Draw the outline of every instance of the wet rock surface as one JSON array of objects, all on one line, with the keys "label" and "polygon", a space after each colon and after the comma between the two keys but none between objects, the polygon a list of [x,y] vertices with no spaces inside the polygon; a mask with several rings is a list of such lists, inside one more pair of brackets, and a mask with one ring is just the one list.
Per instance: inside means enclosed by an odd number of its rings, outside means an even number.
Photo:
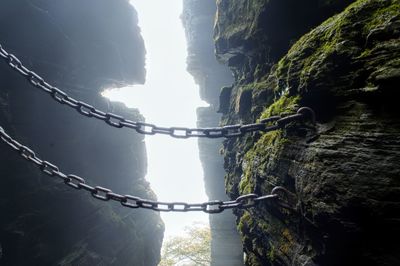
[{"label": "wet rock surface", "polygon": [[[399,246],[397,242],[399,235],[399,172],[396,166],[400,160],[398,150],[400,143],[400,123],[396,111],[398,94],[396,88],[400,78],[400,35],[400,1],[358,0],[345,9],[345,3],[340,1],[327,1],[332,7],[329,12],[320,12],[317,17],[310,17],[305,20],[298,20],[294,30],[289,22],[289,37],[282,38],[288,51],[270,41],[276,35],[265,30],[270,24],[261,22],[272,18],[263,17],[275,1],[230,2],[222,0],[218,2],[218,13],[215,36],[218,56],[230,65],[235,73],[234,87],[223,90],[223,123],[228,124],[253,122],[257,119],[279,114],[295,112],[299,106],[310,106],[317,114],[317,126],[306,121],[287,124],[284,130],[268,133],[257,133],[235,140],[224,141],[225,168],[227,172],[225,183],[231,198],[247,193],[269,194],[274,185],[282,185],[291,192],[291,209],[282,208],[273,203],[261,205],[248,211],[237,211],[238,225],[246,254],[246,265],[399,265]],[[294,6],[284,6],[291,1],[282,1],[282,11]],[[259,49],[266,49],[274,55],[267,57]]]},{"label": "wet rock surface", "polygon": [[[164,227],[159,215],[153,212],[123,209],[119,204],[99,202],[83,191],[75,191],[59,181],[41,173],[38,169],[30,165],[1,143],[0,158],[0,265],[158,265]],[[136,11],[125,0],[109,1],[10,1],[0,2],[0,41],[4,48],[13,53],[22,60],[24,64],[73,97],[93,105],[102,110],[119,114],[133,120],[144,120],[137,110],[125,108],[122,104],[111,103],[99,94],[106,88],[135,83],[143,83],[145,78],[144,59],[145,49],[137,25]],[[35,150],[38,156],[59,166],[62,171],[85,177],[90,185],[107,187],[118,193],[137,195],[144,198],[156,198],[148,183],[144,180],[147,164],[143,137],[130,130],[111,128],[103,122],[81,116],[76,111],[57,103],[47,95],[32,86],[8,67],[5,62],[0,63],[0,125],[17,140]]]}]

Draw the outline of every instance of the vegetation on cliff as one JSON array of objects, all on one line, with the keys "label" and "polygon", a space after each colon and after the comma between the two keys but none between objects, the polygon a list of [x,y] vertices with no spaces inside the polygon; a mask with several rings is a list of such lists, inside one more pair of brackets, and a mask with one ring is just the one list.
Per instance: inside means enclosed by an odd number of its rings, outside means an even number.
[{"label": "vegetation on cliff", "polygon": [[[275,45],[266,39],[264,46],[254,39],[240,51],[233,46],[246,43],[252,32],[257,32],[259,39],[266,38],[266,32],[254,25],[255,20],[262,21],[261,17],[253,18],[251,23],[245,19],[237,20],[237,29],[247,29],[246,35],[232,34],[232,25],[225,27],[226,18],[241,17],[233,12],[245,13],[237,5],[231,5],[226,1],[221,1],[219,14],[225,13],[217,23],[216,38],[217,50],[223,60],[226,55],[237,54],[238,61],[229,61],[236,74],[236,85],[228,91],[230,97],[224,96],[224,123],[246,122],[296,110],[298,106],[310,106],[317,112],[319,128],[290,124],[284,130],[265,134],[255,134],[240,140],[227,140],[224,145],[227,190],[234,197],[239,194],[253,192],[266,195],[274,185],[283,185],[296,196],[295,211],[272,206],[261,206],[248,212],[236,212],[240,219],[238,227],[242,235],[248,265],[348,265],[358,262],[367,265],[392,265],[399,262],[397,245],[394,244],[399,234],[395,214],[399,206],[398,181],[396,177],[396,162],[400,159],[398,153],[400,128],[395,113],[395,88],[400,78],[400,6],[397,0],[358,0],[339,14],[332,16],[303,36],[284,54],[276,53],[276,60],[270,60],[258,53],[259,49]],[[244,90],[251,90],[251,97],[245,101],[240,99]],[[273,62],[269,70],[263,71],[262,63]],[[239,68],[251,61],[253,67]],[[243,103],[247,105],[244,112],[239,112]],[[217,46],[230,43],[222,50]],[[288,46],[292,39],[287,37],[285,42]],[[308,22],[296,21],[304,27]],[[263,8],[268,9],[268,3]]]}]

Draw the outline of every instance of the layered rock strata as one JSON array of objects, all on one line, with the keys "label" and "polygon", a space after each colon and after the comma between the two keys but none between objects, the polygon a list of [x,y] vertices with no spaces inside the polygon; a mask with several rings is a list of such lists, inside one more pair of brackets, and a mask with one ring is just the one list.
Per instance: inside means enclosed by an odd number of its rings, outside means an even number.
[{"label": "layered rock strata", "polygon": [[[158,264],[164,227],[159,215],[153,212],[123,209],[119,204],[95,200],[86,192],[73,190],[55,178],[48,177],[1,143],[0,158],[0,265],[141,265],[146,266]],[[119,114],[133,120],[144,120],[137,110],[128,109],[120,104],[111,103],[100,95],[105,88],[145,82],[144,60],[145,49],[137,24],[137,14],[126,0],[108,1],[104,0],[70,1],[31,0],[23,1],[6,0],[0,3],[0,42],[4,48],[18,56],[26,66],[44,77],[47,81],[65,91],[71,96],[95,106],[102,110]],[[79,115],[76,111],[57,103],[47,95],[32,86],[5,63],[0,62],[0,125],[16,139],[35,150],[38,156],[59,166],[62,171],[85,177],[90,185],[107,187],[118,193],[137,195],[144,198],[155,198],[145,178],[147,164],[143,137],[130,130],[112,128],[99,121]]]},{"label": "layered rock strata", "polygon": [[[347,7],[345,1],[310,1],[306,4],[295,1],[227,1],[219,0],[215,37],[218,56],[231,66],[235,74],[235,86],[225,88],[220,95],[224,123],[228,124],[253,122],[258,119],[293,112],[300,106],[309,106],[315,110],[317,117],[317,126],[306,121],[289,123],[284,129],[269,133],[253,133],[241,139],[224,141],[226,187],[232,198],[248,193],[268,194],[275,185],[285,186],[290,192],[292,209],[285,209],[273,203],[260,205],[247,211],[237,211],[238,223],[246,255],[246,265],[396,265],[400,263],[398,239],[399,235],[399,171],[397,167],[399,161],[400,129],[396,101],[398,94],[396,88],[400,80],[400,4],[398,0],[359,0]],[[310,14],[303,12],[309,5],[323,11]]]}]

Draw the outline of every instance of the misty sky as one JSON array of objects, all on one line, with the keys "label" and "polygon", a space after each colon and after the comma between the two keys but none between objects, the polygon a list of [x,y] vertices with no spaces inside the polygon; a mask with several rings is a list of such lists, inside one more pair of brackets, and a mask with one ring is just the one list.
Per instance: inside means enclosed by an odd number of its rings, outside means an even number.
[{"label": "misty sky", "polygon": [[[147,76],[145,85],[138,85],[106,92],[106,96],[115,101],[122,101],[129,107],[139,108],[140,112],[145,116],[146,122],[168,127],[173,126],[196,127],[196,108],[207,104],[200,100],[198,87],[190,74],[186,72],[186,41],[182,24],[179,17],[182,12],[182,0],[130,0],[138,13],[140,26],[147,50],[146,61]],[[207,200],[204,188],[203,175],[198,153],[197,139],[175,139],[168,136],[154,135],[156,136],[145,136],[148,160],[148,173],[146,179],[150,182],[160,201],[170,201],[203,202]],[[195,221],[201,221],[208,224],[208,216],[203,213],[162,213],[162,217],[166,225],[166,236],[176,235],[182,231],[183,227],[191,224]]]}]

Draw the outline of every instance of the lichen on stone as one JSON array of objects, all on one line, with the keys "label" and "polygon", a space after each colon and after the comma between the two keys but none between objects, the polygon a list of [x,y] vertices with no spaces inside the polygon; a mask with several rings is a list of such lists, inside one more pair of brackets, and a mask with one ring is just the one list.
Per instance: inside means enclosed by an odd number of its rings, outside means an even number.
[{"label": "lichen on stone", "polygon": [[[261,62],[272,62],[265,58],[252,59],[252,52],[256,53],[259,43],[255,42],[239,56],[246,67],[237,68],[236,83],[232,89],[230,111],[222,118],[227,122],[245,122],[258,121],[272,116],[293,113],[301,106],[310,106],[316,111],[319,131],[315,135],[315,129],[304,121],[290,123],[282,130],[265,133],[257,133],[240,140],[227,140],[224,147],[227,188],[228,193],[235,196],[248,193],[268,194],[274,185],[282,185],[297,196],[296,211],[285,210],[276,206],[264,204],[249,212],[237,212],[239,219],[238,227],[243,239],[247,265],[346,265],[350,263],[378,263],[383,261],[389,265],[400,261],[396,245],[397,233],[385,241],[377,231],[378,227],[389,235],[399,223],[382,228],[380,220],[391,219],[395,210],[399,207],[396,176],[396,161],[400,160],[398,153],[400,128],[396,112],[398,93],[396,89],[400,79],[400,9],[398,0],[359,0],[350,5],[339,14],[325,17],[323,22],[312,29],[291,46],[268,70],[262,70]],[[248,87],[252,90],[251,109],[245,114],[238,115],[232,105],[238,91]],[[321,6],[329,5],[336,1],[320,1]],[[233,44],[246,43],[246,40],[236,40]],[[378,242],[384,245],[384,250],[376,246]],[[376,212],[377,205],[380,210],[386,211]],[[258,33],[266,35],[266,30]]]}]

